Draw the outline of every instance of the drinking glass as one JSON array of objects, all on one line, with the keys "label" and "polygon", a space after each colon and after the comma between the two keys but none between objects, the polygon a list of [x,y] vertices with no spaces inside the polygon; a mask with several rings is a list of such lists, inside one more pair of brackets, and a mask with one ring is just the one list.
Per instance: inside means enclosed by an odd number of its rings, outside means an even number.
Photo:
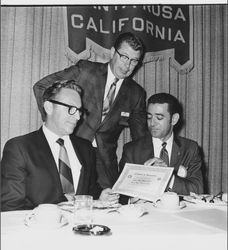
[{"label": "drinking glass", "polygon": [[93,197],[88,195],[75,195],[74,198],[74,224],[77,225],[86,225],[90,226],[92,224],[93,220],[92,212],[93,204]]}]

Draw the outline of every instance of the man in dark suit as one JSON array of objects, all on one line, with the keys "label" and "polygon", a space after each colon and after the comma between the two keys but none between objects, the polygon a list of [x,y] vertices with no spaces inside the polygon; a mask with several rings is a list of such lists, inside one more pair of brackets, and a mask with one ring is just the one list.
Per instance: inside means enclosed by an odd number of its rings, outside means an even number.
[{"label": "man in dark suit", "polygon": [[154,95],[153,95],[148,99],[147,114],[148,125],[150,134],[136,141],[125,144],[120,162],[120,166],[121,172],[124,167],[125,163],[129,163],[149,165],[154,165],[164,167],[173,167],[174,169],[173,175],[166,189],[182,195],[188,195],[192,192],[199,194],[203,193],[203,183],[201,169],[202,161],[198,145],[196,142],[186,138],[178,136],[173,131],[179,120],[181,115],[181,105],[175,97],[166,93],[159,93]]},{"label": "man in dark suit", "polygon": [[[42,114],[42,93],[54,80],[71,79],[77,79],[78,83],[82,87],[84,92],[83,99],[83,104],[88,112],[75,131],[76,135],[91,141],[96,150],[96,165],[98,173],[98,181],[103,188],[112,187],[118,177],[118,167],[116,151],[118,139],[123,129],[129,126],[132,139],[135,140],[144,135],[148,131],[146,119],[146,94],[143,88],[139,85],[130,77],[142,58],[143,52],[143,45],[139,39],[131,33],[123,33],[117,39],[114,45],[111,49],[111,59],[109,63],[105,64],[81,60],[77,64],[59,72],[49,75],[37,82],[34,86],[34,92],[39,108]],[[112,84],[115,80],[115,87],[112,100],[109,99],[107,108],[107,98],[110,94]]]},{"label": "man in dark suit", "polygon": [[[95,199],[99,198],[115,204],[118,200],[118,195],[112,194],[111,189],[102,190],[97,181],[96,169],[94,164],[95,160],[95,154],[91,142],[75,135],[71,135],[78,121],[83,110],[81,100],[81,87],[72,80],[56,82],[45,91],[43,97],[43,106],[45,113],[45,121],[42,127],[37,131],[11,139],[7,142],[4,148],[1,166],[1,211],[24,209],[32,209],[42,203],[57,203],[67,200],[72,194],[84,194],[92,195]],[[62,142],[61,146],[58,142]]]}]

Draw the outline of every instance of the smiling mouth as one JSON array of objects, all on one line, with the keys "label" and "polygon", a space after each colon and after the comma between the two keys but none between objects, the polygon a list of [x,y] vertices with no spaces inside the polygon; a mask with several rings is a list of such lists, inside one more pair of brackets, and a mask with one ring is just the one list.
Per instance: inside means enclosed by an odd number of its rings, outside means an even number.
[{"label": "smiling mouth", "polygon": [[125,70],[124,73],[125,74],[129,73],[131,71],[129,70]]},{"label": "smiling mouth", "polygon": [[120,70],[122,74],[126,74],[130,71],[127,69],[126,70],[121,68],[121,70]]}]

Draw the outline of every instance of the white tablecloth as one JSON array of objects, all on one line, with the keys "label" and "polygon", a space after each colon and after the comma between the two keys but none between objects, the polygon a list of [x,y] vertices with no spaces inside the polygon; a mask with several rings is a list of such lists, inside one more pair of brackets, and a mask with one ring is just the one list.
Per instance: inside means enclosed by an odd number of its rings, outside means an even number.
[{"label": "white tablecloth", "polygon": [[[149,213],[139,218],[129,219],[120,214],[115,212],[109,213],[105,210],[94,210],[94,223],[108,226],[111,230],[111,235],[95,236],[81,235],[75,234],[72,230],[73,227],[72,214],[67,212],[64,213],[69,223],[65,226],[56,229],[32,228],[24,225],[24,218],[30,211],[1,212],[1,250],[32,250],[37,249],[41,250],[51,249],[49,250],[70,249],[81,249],[85,250],[90,249],[102,249],[110,250],[114,249],[149,250],[194,250],[205,250],[227,250],[227,230],[213,222],[213,214],[216,213],[217,209],[205,207],[198,207],[194,205],[190,205],[176,213],[163,211],[153,207],[151,204],[146,204]],[[211,209],[208,218],[206,217],[200,222],[192,220],[191,216],[180,216],[189,211],[205,211],[205,216],[209,209]],[[218,207],[219,211],[223,213],[219,215],[222,220],[227,221],[227,207]]]}]

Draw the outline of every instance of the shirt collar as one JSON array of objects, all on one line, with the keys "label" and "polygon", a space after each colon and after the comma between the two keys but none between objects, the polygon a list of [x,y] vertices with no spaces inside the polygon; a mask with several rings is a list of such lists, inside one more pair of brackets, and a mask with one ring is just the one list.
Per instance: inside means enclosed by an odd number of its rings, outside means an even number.
[{"label": "shirt collar", "polygon": [[[174,137],[173,132],[172,132],[171,136],[167,139],[169,140],[164,141],[167,143],[166,148],[170,154],[171,154],[171,153],[173,142]],[[152,137],[152,142],[154,146],[157,150],[157,148],[162,148],[162,145],[163,141],[161,139]]]},{"label": "shirt collar", "polygon": [[[162,140],[158,138],[152,137],[152,140],[154,144],[158,144],[160,145],[164,142]],[[169,140],[164,141],[168,144],[167,145],[171,143],[173,140],[173,131],[171,135],[168,139]]]},{"label": "shirt collar", "polygon": [[[163,141],[158,138],[156,138],[152,137],[152,142],[154,147],[154,151],[155,157],[159,157],[160,151],[161,150]],[[174,137],[173,132],[167,141],[164,141],[167,143],[166,148],[167,152],[168,151],[169,158],[170,160],[172,149],[173,141]]]},{"label": "shirt collar", "polygon": [[[50,146],[51,145],[52,145],[56,143],[56,142],[60,137],[53,132],[49,129],[46,127],[45,122],[42,127],[44,133],[47,140]],[[66,135],[61,137],[64,141],[68,141],[69,139],[69,135]]]},{"label": "shirt collar", "polygon": [[110,64],[108,64],[108,69],[107,82],[110,83],[108,82],[112,83],[115,79],[116,78],[114,74],[112,72],[110,66]]},{"label": "shirt collar", "polygon": [[[107,81],[106,82],[111,84],[112,83],[113,83],[116,77],[115,76],[112,72],[110,66],[110,64],[108,64],[108,70]],[[118,79],[117,86],[121,86],[124,79]]]}]

